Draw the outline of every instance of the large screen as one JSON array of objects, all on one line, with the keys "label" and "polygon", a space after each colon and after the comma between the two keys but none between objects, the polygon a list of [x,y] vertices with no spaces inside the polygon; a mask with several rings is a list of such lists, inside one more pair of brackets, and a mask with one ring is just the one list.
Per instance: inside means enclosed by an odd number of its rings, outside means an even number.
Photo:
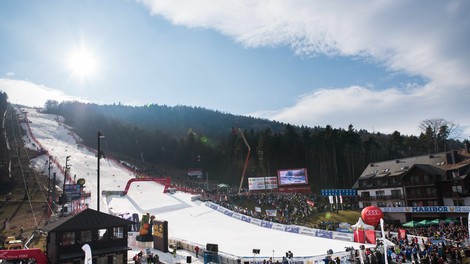
[{"label": "large screen", "polygon": [[296,169],[278,170],[278,185],[280,186],[289,185],[293,185],[308,184],[307,170],[306,168],[302,168],[300,169]]}]

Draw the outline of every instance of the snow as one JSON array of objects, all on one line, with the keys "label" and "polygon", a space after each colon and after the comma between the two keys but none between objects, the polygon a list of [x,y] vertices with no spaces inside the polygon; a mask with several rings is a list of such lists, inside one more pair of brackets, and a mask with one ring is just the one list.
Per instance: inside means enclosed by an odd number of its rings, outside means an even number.
[{"label": "snow", "polygon": [[[201,201],[191,201],[191,194],[177,192],[173,194],[163,193],[163,186],[154,182],[134,182],[131,186],[127,195],[122,197],[118,195],[103,196],[100,200],[100,211],[114,214],[133,213],[144,214],[148,212],[159,220],[168,221],[170,239],[180,239],[198,245],[202,248],[208,243],[218,244],[219,252],[239,257],[253,258],[252,249],[260,249],[259,257],[273,257],[280,259],[289,250],[293,251],[295,257],[308,257],[324,255],[330,248],[335,252],[344,252],[345,247],[353,247],[357,249],[362,244],[291,233],[262,227],[233,218],[209,207]],[[85,201],[91,209],[97,209],[97,159],[95,150],[82,146],[78,137],[73,133],[73,129],[63,124],[58,116],[41,113],[33,109],[26,109],[29,123],[22,123],[25,128],[29,125],[31,133],[23,139],[29,148],[42,148],[49,153],[36,158],[33,163],[48,176],[48,167],[47,162],[49,155],[53,157],[54,163],[51,173],[57,173],[57,178],[62,182],[64,177],[61,169],[65,166],[66,157],[71,156],[67,164],[72,166],[68,175],[73,179],[84,178],[86,182],[84,190],[91,193],[91,197]],[[123,191],[128,180],[135,177],[133,173],[114,160],[105,158],[100,161],[100,191]],[[186,256],[192,256],[193,263],[202,263],[202,256],[196,259],[194,253],[185,251],[179,249],[177,257],[151,249],[152,252],[158,252],[161,260],[168,263],[186,262]],[[145,248],[134,247],[129,254],[130,259],[136,252],[141,250],[145,252]],[[107,139],[103,137],[102,142]]]}]

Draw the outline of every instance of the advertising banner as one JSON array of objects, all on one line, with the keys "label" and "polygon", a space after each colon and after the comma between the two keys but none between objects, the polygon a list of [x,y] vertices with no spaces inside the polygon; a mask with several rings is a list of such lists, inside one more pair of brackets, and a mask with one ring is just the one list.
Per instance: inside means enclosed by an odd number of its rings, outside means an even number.
[{"label": "advertising banner", "polygon": [[317,237],[328,238],[330,239],[333,238],[333,233],[332,231],[322,230],[316,230],[315,236]]},{"label": "advertising banner", "polygon": [[253,178],[248,178],[248,186],[250,191],[264,190],[275,189],[278,187],[277,184],[277,177],[255,177]]}]

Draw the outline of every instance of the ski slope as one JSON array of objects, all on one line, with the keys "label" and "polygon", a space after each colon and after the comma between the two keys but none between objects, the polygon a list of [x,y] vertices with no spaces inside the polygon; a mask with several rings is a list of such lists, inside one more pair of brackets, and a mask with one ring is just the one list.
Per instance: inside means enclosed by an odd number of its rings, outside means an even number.
[{"label": "ski slope", "polygon": [[[173,194],[163,193],[163,186],[153,182],[135,182],[131,186],[126,196],[113,195],[100,198],[100,210],[112,214],[132,213],[156,215],[156,219],[168,221],[170,238],[177,238],[201,245],[208,243],[218,244],[220,252],[241,257],[253,257],[252,249],[260,249],[259,257],[272,257],[281,258],[288,250],[292,251],[295,257],[309,257],[323,255],[330,249],[334,252],[344,252],[346,247],[359,248],[360,244],[349,242],[292,233],[270,229],[235,219],[209,207],[201,201],[191,201],[191,194],[177,192]],[[31,148],[42,148],[48,153],[33,160],[34,166],[48,174],[48,164],[49,154],[53,159],[52,173],[56,173],[58,179],[62,181],[64,176],[61,168],[65,166],[66,157],[70,156],[68,163],[71,167],[69,175],[71,179],[85,178],[86,182],[84,190],[91,193],[91,197],[84,202],[91,208],[97,209],[97,164],[96,151],[82,146],[78,137],[73,133],[73,129],[63,124],[61,118],[54,115],[43,114],[33,109],[25,109],[29,122],[22,125],[28,130],[28,136],[23,137],[26,145]],[[109,159],[102,159],[100,165],[100,191],[122,191],[129,179],[136,177],[133,173],[122,166],[116,161]],[[105,136],[107,131],[102,131]]]}]

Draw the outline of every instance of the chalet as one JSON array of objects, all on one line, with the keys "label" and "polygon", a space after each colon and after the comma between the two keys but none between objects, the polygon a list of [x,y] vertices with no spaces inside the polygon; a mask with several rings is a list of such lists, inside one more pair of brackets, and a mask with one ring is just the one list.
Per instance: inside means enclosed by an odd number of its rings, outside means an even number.
[{"label": "chalet", "polygon": [[82,246],[88,244],[91,248],[93,259],[93,263],[101,264],[122,263],[127,263],[128,255],[128,227],[135,222],[90,209],[87,209],[77,214],[59,219],[45,226],[42,230],[48,233],[47,237],[46,254],[51,264],[60,263],[83,263],[85,255]]},{"label": "chalet", "polygon": [[462,150],[457,150],[379,162],[369,164],[352,187],[358,191],[359,207],[376,206],[381,208],[384,213],[390,213],[391,217],[403,222],[413,219],[448,217],[466,217],[470,211],[470,152],[468,147]]}]

